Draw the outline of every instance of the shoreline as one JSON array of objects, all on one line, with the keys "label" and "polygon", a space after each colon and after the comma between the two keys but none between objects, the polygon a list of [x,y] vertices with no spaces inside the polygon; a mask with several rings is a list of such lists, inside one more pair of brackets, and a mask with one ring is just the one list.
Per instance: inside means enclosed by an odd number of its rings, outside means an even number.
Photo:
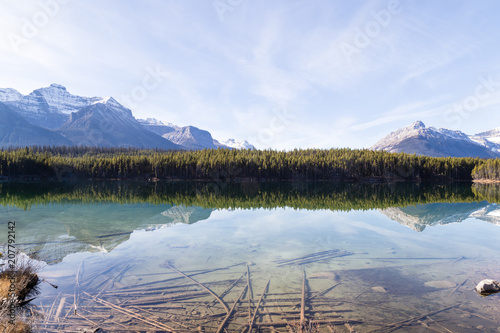
[{"label": "shoreline", "polygon": [[471,181],[474,183],[487,184],[500,184],[500,180],[483,179],[479,179]]}]

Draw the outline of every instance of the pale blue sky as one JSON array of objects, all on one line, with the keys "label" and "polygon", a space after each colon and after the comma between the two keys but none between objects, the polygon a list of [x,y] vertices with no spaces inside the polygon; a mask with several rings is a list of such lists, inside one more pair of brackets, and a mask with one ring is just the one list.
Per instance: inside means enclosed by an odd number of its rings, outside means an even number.
[{"label": "pale blue sky", "polygon": [[0,0],[0,87],[12,87],[25,94],[52,83],[62,84],[73,94],[88,96],[112,96],[131,108],[137,118],[153,117],[180,125],[193,125],[210,131],[218,139],[247,139],[260,148],[290,149],[295,148],[368,147],[387,134],[416,120],[422,120],[426,125],[456,129],[472,134],[500,126],[500,26],[498,1],[432,1],[248,0],[180,0],[176,1],[62,0]]}]

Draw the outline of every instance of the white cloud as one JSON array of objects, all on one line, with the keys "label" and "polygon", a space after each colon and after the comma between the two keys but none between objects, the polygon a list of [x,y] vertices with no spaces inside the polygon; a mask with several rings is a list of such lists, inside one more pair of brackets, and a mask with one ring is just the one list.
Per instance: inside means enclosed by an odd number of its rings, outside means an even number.
[{"label": "white cloud", "polygon": [[[180,2],[147,1],[135,2],[89,0],[84,2],[70,1],[16,54],[7,37],[8,32],[20,31],[24,18],[30,19],[40,8],[39,1],[0,2],[0,87],[13,87],[25,93],[54,82],[64,84],[73,94],[111,96],[118,99],[142,82],[148,66],[159,66],[170,73],[169,77],[132,111],[142,117],[154,117],[184,125],[192,124],[209,130],[222,139],[230,137],[245,138],[258,135],[260,129],[268,127],[275,107],[285,104],[294,108],[298,118],[272,140],[272,147],[289,149],[295,146],[366,146],[372,144],[363,142],[417,118],[438,119],[447,107],[464,98],[477,77],[500,67],[497,59],[500,28],[495,16],[498,5],[493,2],[452,6],[446,3],[417,4],[401,0],[402,10],[363,47],[348,60],[340,47],[344,43],[355,45],[356,32],[364,31],[375,19],[372,13],[388,9],[389,0],[361,4],[342,1],[244,1],[220,20],[211,2],[188,0]],[[484,115],[500,103],[496,96],[484,102],[474,115]],[[470,118],[464,126],[471,128],[484,126],[484,122]]]}]

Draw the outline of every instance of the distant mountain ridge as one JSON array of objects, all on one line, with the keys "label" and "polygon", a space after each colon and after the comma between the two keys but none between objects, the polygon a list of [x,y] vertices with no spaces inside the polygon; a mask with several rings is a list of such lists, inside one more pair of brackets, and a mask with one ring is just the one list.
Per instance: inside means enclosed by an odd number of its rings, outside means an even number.
[{"label": "distant mountain ridge", "polygon": [[77,112],[71,113],[70,117],[67,122],[60,127],[57,131],[73,142],[78,142],[84,145],[90,146],[111,147],[130,147],[149,148],[172,149],[182,149],[179,145],[173,143],[155,134],[144,129],[140,123],[133,116],[129,109],[119,110],[114,99],[110,98],[104,103],[96,103],[83,108]]},{"label": "distant mountain ridge", "polygon": [[474,218],[488,222],[496,225],[500,225],[500,210],[497,204],[491,204],[486,201],[481,202],[463,203],[440,203],[418,204],[413,206],[401,207],[394,207],[378,210],[383,214],[393,220],[418,232],[422,232],[426,227],[438,225],[443,225],[453,223],[459,223],[469,218]]},{"label": "distant mountain ridge", "polygon": [[399,152],[436,157],[469,157],[492,158],[500,157],[500,128],[470,136],[458,130],[450,130],[442,128],[426,127],[424,123],[419,120],[410,125],[391,133],[373,145],[370,149],[375,150],[382,150],[390,152]]},{"label": "distant mountain ridge", "polygon": [[147,119],[138,119],[139,122],[147,129],[181,146],[185,149],[190,150],[203,149],[207,148],[211,149],[222,148],[245,149],[254,149],[256,148],[245,140],[237,141],[234,139],[230,139],[220,142],[212,137],[209,132],[193,126],[186,126],[182,127],[169,123],[166,124],[154,118],[149,118]]},{"label": "distant mountain ridge", "polygon": [[51,130],[39,127],[32,124],[27,121],[15,111],[5,104],[0,101],[0,147],[5,148],[13,146],[23,146],[32,145],[34,141],[39,145],[72,145],[71,141],[60,134]]},{"label": "distant mountain ridge", "polygon": [[[50,86],[37,89],[25,96],[13,88],[0,88],[0,101],[2,105],[2,118],[4,126],[0,127],[0,147],[13,147],[37,145],[85,145],[107,147],[128,147],[193,150],[200,149],[233,148],[238,149],[255,148],[246,141],[238,142],[230,138],[227,145],[213,139],[209,132],[192,126],[181,127],[151,118],[144,120],[135,118],[130,110],[111,97],[86,97],[74,95],[68,92],[65,86],[57,84],[51,84]],[[12,132],[11,128],[17,129]]]}]

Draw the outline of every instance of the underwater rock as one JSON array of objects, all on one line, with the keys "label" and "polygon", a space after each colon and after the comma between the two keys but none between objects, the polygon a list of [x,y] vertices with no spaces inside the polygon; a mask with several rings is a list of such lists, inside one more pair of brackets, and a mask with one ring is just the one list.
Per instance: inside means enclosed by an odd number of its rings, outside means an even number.
[{"label": "underwater rock", "polygon": [[383,287],[381,286],[374,286],[376,287],[372,287],[371,289],[376,292],[385,293],[388,291]]},{"label": "underwater rock", "polygon": [[442,280],[444,281],[429,281],[424,283],[425,286],[435,288],[439,288],[437,289],[444,288],[452,288],[456,286],[456,285],[454,282],[450,281]]},{"label": "underwater rock", "polygon": [[500,291],[500,283],[496,281],[489,279],[485,279],[478,283],[476,287],[476,291],[481,294],[489,294],[496,293]]},{"label": "underwater rock", "polygon": [[332,271],[320,271],[310,274],[309,277],[311,279],[329,279],[334,280],[338,279],[338,277],[336,273]]}]

